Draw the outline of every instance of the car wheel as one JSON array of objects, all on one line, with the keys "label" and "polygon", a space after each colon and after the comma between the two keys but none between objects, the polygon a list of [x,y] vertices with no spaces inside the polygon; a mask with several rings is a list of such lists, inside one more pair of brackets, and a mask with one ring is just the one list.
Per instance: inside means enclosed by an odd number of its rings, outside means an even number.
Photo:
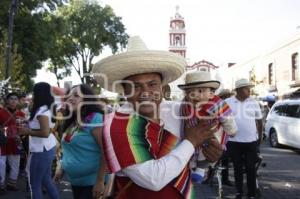
[{"label": "car wheel", "polygon": [[279,147],[279,144],[277,134],[275,130],[273,129],[271,129],[270,132],[270,139],[269,137],[270,145],[273,147]]}]

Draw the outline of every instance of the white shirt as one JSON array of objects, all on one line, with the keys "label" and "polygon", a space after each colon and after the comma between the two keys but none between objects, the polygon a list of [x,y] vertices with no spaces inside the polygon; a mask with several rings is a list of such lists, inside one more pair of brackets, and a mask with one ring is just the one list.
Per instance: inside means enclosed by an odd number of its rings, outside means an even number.
[{"label": "white shirt", "polygon": [[[56,146],[56,141],[55,137],[51,132],[48,137],[49,138],[44,138],[32,136],[29,137],[29,148],[30,152],[43,152],[44,150],[44,148],[48,151],[54,147]],[[41,107],[37,110],[37,111],[34,117],[30,122],[29,120],[29,128],[34,130],[35,128],[36,130],[40,129],[40,124],[38,120],[37,121],[37,116],[42,116],[40,115],[47,116],[49,120],[49,127],[52,128],[53,128],[55,124],[51,121],[51,117],[52,115],[50,110],[48,109],[46,105]]]},{"label": "white shirt", "polygon": [[[187,140],[183,140],[178,146],[167,155],[159,159],[155,160],[150,160],[143,163],[133,165],[126,168],[121,171],[116,175],[125,175],[129,177],[133,182],[142,187],[154,191],[158,191],[164,187],[181,173],[184,168],[188,163],[195,150],[193,145]],[[160,105],[160,118],[164,124],[164,128],[172,133],[178,137],[180,137],[180,118],[179,120],[180,103],[173,102],[167,101],[163,101]]]},{"label": "white shirt", "polygon": [[262,113],[260,107],[258,103],[255,99],[251,98],[247,98],[247,99],[243,101],[239,101],[235,96],[232,97],[225,100],[227,102],[231,109],[233,113],[235,121],[237,125],[237,133],[235,137],[229,137],[229,141],[239,142],[243,142],[243,143],[256,141],[258,138],[258,136],[256,124],[256,120],[262,119]]}]

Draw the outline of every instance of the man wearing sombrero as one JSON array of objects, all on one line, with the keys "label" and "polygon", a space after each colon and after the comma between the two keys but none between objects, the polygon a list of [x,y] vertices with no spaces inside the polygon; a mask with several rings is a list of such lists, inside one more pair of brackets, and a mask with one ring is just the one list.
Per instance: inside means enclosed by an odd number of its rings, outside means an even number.
[{"label": "man wearing sombrero", "polygon": [[[163,92],[162,87],[168,83],[175,80],[183,73],[186,63],[184,58],[169,52],[148,50],[142,40],[138,37],[134,37],[129,39],[127,52],[105,58],[96,64],[94,68],[94,75],[97,81],[107,89],[111,91],[123,92],[127,99],[128,103],[119,108],[116,112],[105,116],[105,121],[103,139],[104,151],[109,171],[115,173],[116,198],[132,199],[175,198],[195,198],[190,179],[190,172],[187,165],[196,147],[202,144],[204,140],[212,136],[216,129],[215,123],[205,127],[198,126],[186,130],[184,139],[180,140],[180,123],[179,118],[175,118],[175,115],[179,116],[179,106],[170,102],[166,106],[162,102]],[[204,153],[209,160],[214,161],[219,158],[222,152],[221,145],[213,141]]]},{"label": "man wearing sombrero", "polygon": [[228,150],[233,162],[234,168],[235,185],[237,191],[236,195],[236,199],[241,199],[243,195],[243,175],[244,167],[246,168],[247,182],[247,194],[248,198],[256,198],[256,174],[255,165],[257,158],[257,145],[261,142],[262,138],[262,115],[260,107],[257,101],[250,97],[250,88],[254,86],[246,79],[243,78],[236,81],[235,86],[236,96],[226,99],[235,116],[235,120],[238,128],[236,136],[232,138],[229,138],[228,146]]}]

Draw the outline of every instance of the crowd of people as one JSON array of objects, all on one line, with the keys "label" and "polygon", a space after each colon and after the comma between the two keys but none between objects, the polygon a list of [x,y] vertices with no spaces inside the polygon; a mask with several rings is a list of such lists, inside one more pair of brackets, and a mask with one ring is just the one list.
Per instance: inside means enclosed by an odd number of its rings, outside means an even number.
[{"label": "crowd of people", "polygon": [[[186,74],[185,83],[177,86],[184,91],[184,99],[179,102],[164,99],[165,86],[183,75],[186,63],[183,57],[169,52],[148,50],[140,37],[131,37],[128,44],[128,51],[105,58],[94,65],[93,73],[97,81],[108,90],[122,94],[123,103],[112,110],[96,95],[91,87],[85,84],[77,85],[67,90],[60,105],[55,105],[50,84],[43,82],[34,84],[31,107],[18,106],[25,98],[15,93],[9,93],[5,99],[5,104],[0,110],[0,118],[1,132],[7,140],[1,144],[0,159],[0,194],[5,194],[6,190],[16,191],[19,172],[24,171],[28,179],[28,191],[32,199],[41,199],[45,190],[51,199],[61,198],[55,185],[65,174],[71,185],[74,199],[86,199],[110,197],[119,199],[160,198],[196,198],[194,183],[198,183],[206,177],[200,172],[200,180],[197,172],[206,170],[209,162],[216,162],[221,156],[224,160],[231,156],[234,167],[234,175],[237,199],[243,197],[243,168],[246,167],[247,183],[247,198],[255,198],[255,185],[254,164],[259,144],[262,139],[262,115],[259,105],[250,95],[251,84],[245,79],[238,80],[234,88],[236,95],[232,96],[231,92],[215,94],[221,83],[213,78],[210,72],[190,72]],[[228,174],[224,173],[224,183],[229,184]],[[24,158],[20,158],[22,154],[26,154]],[[229,164],[223,161],[224,166]]]}]

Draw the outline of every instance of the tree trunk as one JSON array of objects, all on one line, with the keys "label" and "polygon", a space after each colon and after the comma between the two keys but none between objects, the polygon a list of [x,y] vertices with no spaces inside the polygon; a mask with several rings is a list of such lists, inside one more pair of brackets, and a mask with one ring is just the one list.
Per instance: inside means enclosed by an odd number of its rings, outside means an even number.
[{"label": "tree trunk", "polygon": [[9,18],[8,33],[8,37],[6,53],[6,62],[5,75],[5,79],[7,79],[10,77],[11,69],[11,53],[12,47],[13,35],[14,17],[16,13],[17,9],[17,0],[11,0],[11,3],[9,13]]}]

